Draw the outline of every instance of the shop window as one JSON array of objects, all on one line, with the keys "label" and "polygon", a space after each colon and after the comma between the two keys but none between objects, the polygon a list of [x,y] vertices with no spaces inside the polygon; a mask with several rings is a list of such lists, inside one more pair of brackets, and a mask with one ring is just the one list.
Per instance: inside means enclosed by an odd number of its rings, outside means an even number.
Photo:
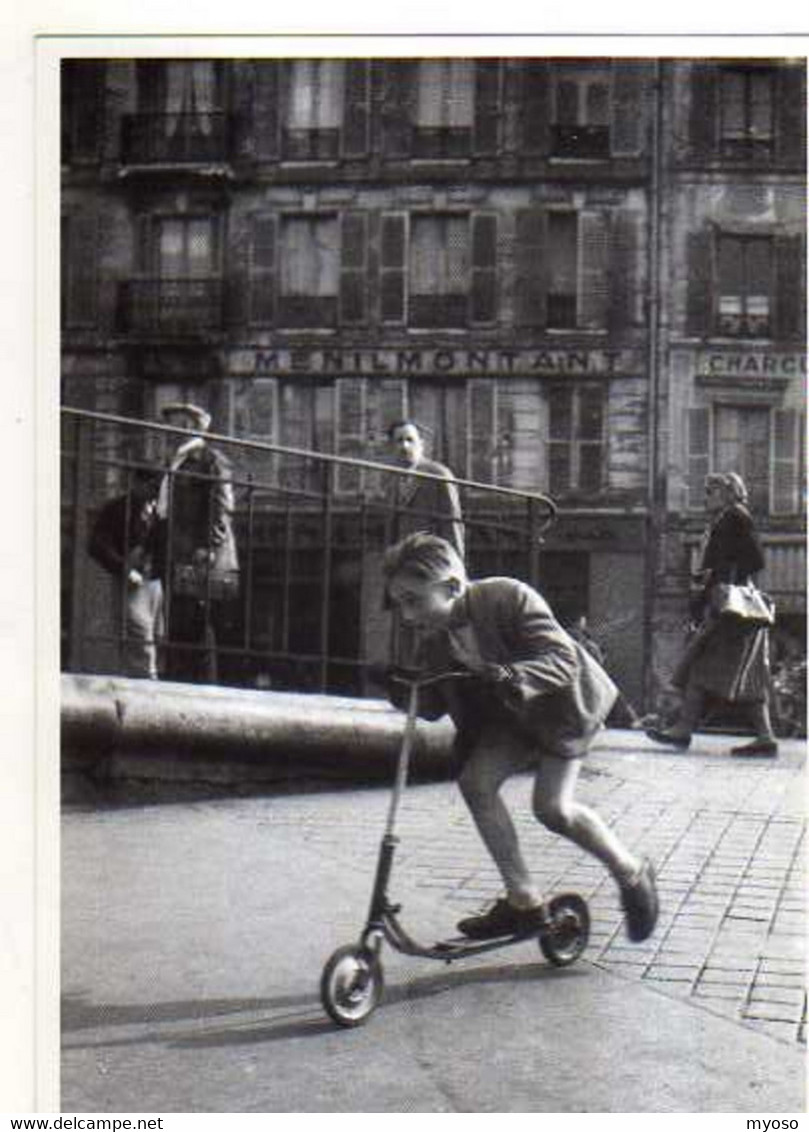
[{"label": "shop window", "polygon": [[336,216],[306,216],[282,217],[280,231],[279,286],[277,320],[280,326],[291,328],[331,328],[337,324],[340,265],[339,250],[339,226]]},{"label": "shop window", "polygon": [[468,156],[471,147],[474,118],[475,76],[473,61],[463,59],[439,60],[422,60],[418,64],[415,107],[414,156],[425,158],[455,158]]},{"label": "shop window", "polygon": [[720,76],[719,95],[720,144],[722,156],[729,158],[753,159],[772,154],[774,135],[774,86],[775,72],[767,68],[723,69]]},{"label": "shop window", "polygon": [[285,121],[282,134],[283,156],[289,160],[332,160],[338,158],[340,146],[340,129],[343,119],[345,95],[345,63],[337,60],[296,60],[289,64],[289,82]]},{"label": "shop window", "polygon": [[605,432],[606,402],[604,390],[599,386],[582,386],[574,388],[566,386],[550,386],[548,393],[548,485],[551,496],[562,496],[572,494],[591,495],[600,492],[604,486]]},{"label": "shop window", "polygon": [[[494,321],[496,314],[496,220],[493,215],[481,213],[470,216],[466,214],[438,214],[411,216],[407,269],[408,285],[409,325],[416,328],[463,327],[470,323],[485,323]],[[382,273],[390,288],[391,256],[387,254],[384,228]]]},{"label": "shop window", "polygon": [[555,77],[553,89],[551,137],[552,155],[561,158],[594,159],[608,158],[610,154],[610,71],[600,68],[576,67],[562,69]]},{"label": "shop window", "polygon": [[718,334],[736,337],[768,337],[770,333],[770,319],[772,280],[772,243],[768,237],[734,236],[722,235],[718,242]]}]

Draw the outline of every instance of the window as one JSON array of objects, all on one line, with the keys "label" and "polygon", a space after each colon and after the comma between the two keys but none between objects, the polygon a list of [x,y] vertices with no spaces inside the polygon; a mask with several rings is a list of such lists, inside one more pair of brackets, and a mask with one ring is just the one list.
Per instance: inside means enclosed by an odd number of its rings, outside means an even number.
[{"label": "window", "polygon": [[710,472],[739,472],[748,487],[751,509],[760,514],[797,514],[802,508],[801,488],[804,476],[804,417],[798,410],[766,406],[715,404],[689,409],[687,415],[688,457],[688,499],[691,510],[702,510],[704,477]]},{"label": "window", "polygon": [[605,394],[602,386],[550,386],[548,392],[548,483],[550,494],[562,496],[572,493],[593,494],[604,489],[605,421]]},{"label": "window", "polygon": [[199,334],[221,326],[221,282],[219,271],[218,226],[214,216],[158,216],[147,220],[146,277],[132,280],[125,292],[129,295],[123,313],[129,330],[175,334]]},{"label": "window", "polygon": [[[496,319],[496,267],[497,241],[496,216],[487,213],[418,215],[410,217],[410,235],[407,264],[409,300],[409,325],[416,328],[463,327],[470,323],[490,323]],[[394,274],[393,254],[402,247],[384,225],[382,270],[383,292],[383,319],[387,311],[401,310],[401,304],[393,301],[393,283],[404,284],[404,273]]]},{"label": "window", "polygon": [[337,158],[339,153],[340,129],[343,120],[345,85],[345,64],[340,60],[297,60],[290,63],[289,84],[285,126],[283,134],[283,156],[290,160],[329,160]]},{"label": "window", "polygon": [[[517,315],[521,325],[543,325],[556,330],[597,330],[607,328],[609,290],[608,279],[610,260],[610,227],[608,214],[601,211],[550,210],[546,213],[529,211],[518,218],[517,263],[518,267]],[[628,264],[630,278],[632,264]]]},{"label": "window", "polygon": [[304,327],[319,328],[336,326],[340,266],[339,257],[339,234],[337,218],[330,216],[291,216],[282,218],[280,237],[280,265],[278,308],[278,321],[281,326],[292,328]]},{"label": "window", "polygon": [[228,137],[222,99],[221,65],[214,61],[195,60],[191,61],[147,61],[137,63],[138,113],[124,117],[123,158],[126,163],[177,162],[196,163],[225,160],[228,152]]},{"label": "window", "polygon": [[774,72],[768,68],[723,69],[720,79],[720,137],[722,156],[747,159],[770,155],[772,151],[774,135],[774,101],[773,94]]},{"label": "window", "polygon": [[770,337],[771,294],[773,289],[772,242],[768,237],[722,235],[718,242],[718,334],[736,337]]},{"label": "window", "polygon": [[553,88],[552,131],[552,153],[554,157],[586,159],[596,159],[610,157],[610,77],[607,69],[583,67],[565,68],[557,75]]},{"label": "window", "polygon": [[457,59],[453,60],[423,60],[418,63],[415,118],[414,156],[428,158],[451,158],[467,156],[470,150],[474,120],[474,63],[470,60]]},{"label": "window", "polygon": [[547,325],[551,328],[568,329],[577,327],[577,314],[578,218],[574,212],[549,213],[548,220],[548,262]]},{"label": "window", "polygon": [[470,265],[469,230],[468,216],[424,216],[412,218],[410,249],[410,295],[411,325],[421,327],[448,326],[464,326],[466,322],[468,281]]}]

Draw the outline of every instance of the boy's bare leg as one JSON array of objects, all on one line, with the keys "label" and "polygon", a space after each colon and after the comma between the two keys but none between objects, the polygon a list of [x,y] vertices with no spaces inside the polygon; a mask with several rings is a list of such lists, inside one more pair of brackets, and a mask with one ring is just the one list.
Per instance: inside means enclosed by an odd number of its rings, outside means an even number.
[{"label": "boy's bare leg", "polygon": [[624,884],[638,875],[643,862],[625,847],[614,832],[594,810],[576,800],[574,796],[581,765],[581,759],[568,759],[549,755],[542,758],[536,777],[533,798],[534,811],[539,821],[550,830],[567,838],[593,855],[605,865],[619,884]]},{"label": "boy's bare leg", "polygon": [[459,777],[459,787],[481,837],[503,880],[510,903],[519,908],[532,907],[541,904],[541,895],[535,887],[522,855],[513,821],[500,795],[500,789],[507,778],[525,767],[525,752],[507,741],[492,742],[485,739],[470,757]]}]

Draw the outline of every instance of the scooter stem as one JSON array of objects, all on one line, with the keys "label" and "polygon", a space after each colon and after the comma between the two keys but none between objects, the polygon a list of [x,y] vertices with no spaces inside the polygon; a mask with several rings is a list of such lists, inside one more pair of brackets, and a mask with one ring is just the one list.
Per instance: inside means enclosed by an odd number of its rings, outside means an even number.
[{"label": "scooter stem", "polygon": [[402,796],[408,777],[410,758],[415,737],[418,705],[418,684],[414,681],[409,685],[408,707],[403,738],[399,754],[396,777],[390,801],[385,832],[385,836],[392,836],[394,830],[396,817]]}]

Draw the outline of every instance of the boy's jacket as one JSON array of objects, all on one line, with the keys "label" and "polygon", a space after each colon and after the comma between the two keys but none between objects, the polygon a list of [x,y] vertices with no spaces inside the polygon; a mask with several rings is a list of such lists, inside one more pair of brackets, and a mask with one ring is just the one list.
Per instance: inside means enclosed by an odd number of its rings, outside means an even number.
[{"label": "boy's jacket", "polygon": [[[435,719],[448,712],[457,728],[456,747],[460,755],[469,753],[486,724],[513,726],[543,751],[565,757],[581,757],[617,699],[617,688],[599,663],[559,625],[545,599],[527,584],[511,578],[493,577],[471,582],[453,610],[451,627],[471,624],[483,660],[507,668],[510,678],[493,684],[483,684],[474,679],[451,681],[421,690],[418,714]],[[433,672],[459,667],[451,651],[448,632],[443,629],[423,638],[419,652],[420,667]]]}]

